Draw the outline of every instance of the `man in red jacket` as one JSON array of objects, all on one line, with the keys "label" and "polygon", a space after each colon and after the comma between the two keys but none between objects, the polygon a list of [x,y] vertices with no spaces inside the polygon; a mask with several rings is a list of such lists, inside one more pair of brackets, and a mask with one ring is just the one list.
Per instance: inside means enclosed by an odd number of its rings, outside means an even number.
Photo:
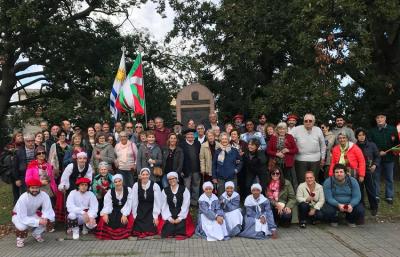
[{"label": "man in red jacket", "polygon": [[340,163],[346,165],[351,176],[355,177],[361,184],[364,180],[366,167],[365,159],[363,155],[362,150],[355,144],[349,141],[347,135],[344,133],[339,133],[337,137],[339,144],[332,148],[332,155],[330,167],[329,172],[329,176],[333,176],[333,168],[335,164]]}]

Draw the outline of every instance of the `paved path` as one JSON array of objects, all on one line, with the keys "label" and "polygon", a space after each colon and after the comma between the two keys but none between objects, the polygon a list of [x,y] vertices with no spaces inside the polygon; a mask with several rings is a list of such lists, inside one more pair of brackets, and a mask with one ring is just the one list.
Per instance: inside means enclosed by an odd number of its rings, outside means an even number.
[{"label": "paved path", "polygon": [[210,242],[200,239],[190,239],[182,241],[170,240],[148,240],[130,241],[126,240],[116,241],[97,241],[91,234],[78,241],[69,240],[57,241],[55,238],[65,236],[63,232],[56,232],[52,234],[45,234],[46,241],[40,244],[34,241],[32,237],[28,237],[25,247],[18,250],[15,245],[15,237],[10,235],[0,240],[0,256],[5,257],[24,256],[33,257],[50,256],[54,257],[69,256],[163,256],[190,257],[205,256],[209,257],[218,256],[224,257],[265,256],[291,256],[295,257],[306,256],[347,256],[363,257],[368,256],[396,257],[400,256],[400,223],[388,223],[378,224],[374,223],[358,227],[353,229],[343,225],[333,228],[325,225],[311,226],[304,230],[294,226],[288,229],[279,229],[279,240],[253,240],[238,238],[222,242]]}]

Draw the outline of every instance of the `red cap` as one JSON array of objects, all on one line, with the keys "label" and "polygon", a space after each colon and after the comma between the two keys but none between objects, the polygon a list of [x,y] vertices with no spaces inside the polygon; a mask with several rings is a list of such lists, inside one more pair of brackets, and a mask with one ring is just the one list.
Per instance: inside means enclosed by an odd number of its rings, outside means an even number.
[{"label": "red cap", "polygon": [[26,181],[27,188],[28,187],[35,186],[39,187],[43,185],[42,184],[41,181],[35,178],[32,178]]},{"label": "red cap", "polygon": [[90,179],[89,179],[85,177],[81,177],[83,178],[79,178],[77,179],[75,184],[79,186],[79,185],[83,183],[87,183],[89,185],[91,183]]},{"label": "red cap", "polygon": [[297,121],[298,120],[298,116],[294,114],[290,114],[290,116],[289,114],[287,120],[294,119]]},{"label": "red cap", "polygon": [[244,120],[244,116],[242,114],[238,114],[234,116],[233,119],[234,120],[238,119],[238,118],[242,120]]}]

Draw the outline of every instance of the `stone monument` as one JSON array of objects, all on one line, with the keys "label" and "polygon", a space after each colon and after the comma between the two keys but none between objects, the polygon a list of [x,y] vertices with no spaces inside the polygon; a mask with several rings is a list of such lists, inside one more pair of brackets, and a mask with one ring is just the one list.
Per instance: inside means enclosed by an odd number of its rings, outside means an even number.
[{"label": "stone monument", "polygon": [[215,105],[214,96],[212,92],[206,87],[198,83],[194,83],[184,87],[178,94],[176,101],[176,110],[177,120],[181,122],[184,126],[186,128],[187,123],[190,119],[194,120],[196,124],[203,123],[209,120],[208,119],[209,113],[215,111]]}]

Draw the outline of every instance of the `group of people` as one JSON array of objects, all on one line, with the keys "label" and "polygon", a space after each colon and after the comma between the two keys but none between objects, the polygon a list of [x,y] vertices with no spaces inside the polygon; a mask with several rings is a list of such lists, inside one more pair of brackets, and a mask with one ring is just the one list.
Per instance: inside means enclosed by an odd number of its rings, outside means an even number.
[{"label": "group of people", "polygon": [[[185,126],[177,121],[171,130],[165,127],[162,117],[148,120],[146,131],[140,122],[115,123],[112,131],[108,123],[98,123],[84,131],[76,124],[72,129],[69,120],[63,121],[60,126],[54,125],[49,129],[46,121],[40,122],[40,130],[34,134],[15,133],[12,141],[3,151],[13,156],[11,178],[15,205],[12,220],[16,227],[17,247],[23,247],[28,228],[33,227],[32,236],[39,242],[43,241],[42,235],[44,231],[54,231],[54,221],[65,222],[68,230],[74,240],[91,231],[100,239],[113,239],[159,237],[185,239],[195,234],[208,240],[225,240],[235,236],[260,239],[277,236],[276,230],[277,226],[285,227],[298,221],[301,228],[325,220],[337,227],[339,213],[343,213],[351,227],[364,223],[364,187],[366,192],[372,216],[377,214],[380,198],[380,174],[385,175],[385,199],[389,204],[393,204],[393,177],[394,165],[398,157],[395,150],[399,143],[399,131],[386,123],[386,116],[383,112],[376,115],[377,126],[368,131],[361,128],[355,131],[346,124],[343,116],[337,116],[335,126],[332,130],[326,122],[317,127],[314,115],[306,114],[303,118],[303,125],[296,126],[299,119],[296,115],[289,115],[286,121],[275,125],[267,123],[267,115],[260,115],[257,126],[253,120],[244,121],[242,114],[235,115],[232,123],[219,124],[215,113],[210,113],[208,121],[197,125],[191,119]],[[198,208],[197,222],[196,226],[188,210],[192,207]]]}]

